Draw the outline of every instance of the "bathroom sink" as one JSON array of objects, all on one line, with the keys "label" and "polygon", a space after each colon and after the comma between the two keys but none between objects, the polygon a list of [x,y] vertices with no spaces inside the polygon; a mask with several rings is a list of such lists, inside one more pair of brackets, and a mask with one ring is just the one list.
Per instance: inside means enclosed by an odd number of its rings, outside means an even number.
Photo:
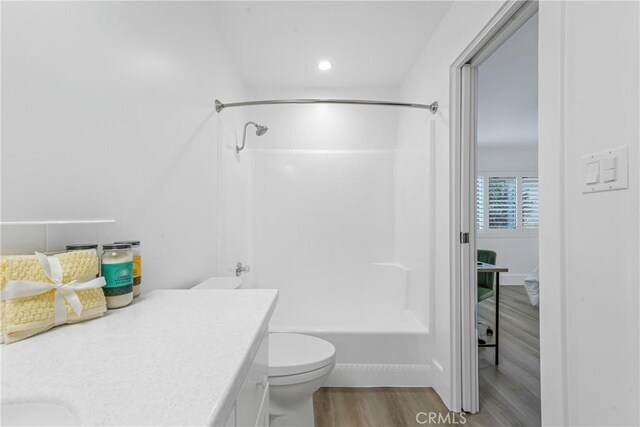
[{"label": "bathroom sink", "polygon": [[29,402],[22,402],[2,403],[1,408],[1,425],[6,426],[77,426],[81,425],[76,415],[68,408],[62,404],[40,401],[33,401]]}]

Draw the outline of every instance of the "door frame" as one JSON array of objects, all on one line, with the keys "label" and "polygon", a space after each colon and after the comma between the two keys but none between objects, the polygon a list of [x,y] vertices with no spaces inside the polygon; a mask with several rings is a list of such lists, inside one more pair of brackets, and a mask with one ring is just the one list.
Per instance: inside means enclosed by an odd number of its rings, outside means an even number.
[{"label": "door frame", "polygon": [[[479,393],[476,326],[475,313],[477,297],[477,280],[475,240],[475,190],[475,141],[476,114],[477,110],[476,93],[477,68],[533,15],[538,11],[538,3],[534,0],[507,0],[482,30],[450,66],[450,90],[451,112],[450,130],[451,140],[450,148],[451,152],[450,179],[452,191],[451,202],[452,243],[451,264],[451,289],[452,353],[452,407],[471,413],[479,412]],[[468,244],[462,241],[463,233],[468,233]]]}]

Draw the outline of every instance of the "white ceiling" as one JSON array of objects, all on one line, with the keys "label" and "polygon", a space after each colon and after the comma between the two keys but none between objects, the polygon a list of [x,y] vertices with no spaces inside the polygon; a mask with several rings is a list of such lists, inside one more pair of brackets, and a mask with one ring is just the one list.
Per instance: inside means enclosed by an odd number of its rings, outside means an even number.
[{"label": "white ceiling", "polygon": [[[295,87],[362,87],[399,86],[451,5],[449,1],[322,2],[237,2],[216,2],[218,23],[222,34],[245,81],[248,86]],[[329,72],[321,72],[317,67],[318,61],[328,59],[334,66]]]},{"label": "white ceiling", "polygon": [[527,22],[479,67],[478,74],[478,145],[483,146],[493,145],[536,144],[538,139],[538,120],[537,115],[538,97],[538,19],[537,14]]}]

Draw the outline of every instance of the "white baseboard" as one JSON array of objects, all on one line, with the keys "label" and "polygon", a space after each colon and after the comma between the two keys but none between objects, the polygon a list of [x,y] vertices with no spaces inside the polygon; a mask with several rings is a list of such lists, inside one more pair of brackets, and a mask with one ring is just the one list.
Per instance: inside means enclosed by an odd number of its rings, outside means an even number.
[{"label": "white baseboard", "polygon": [[324,385],[328,387],[377,387],[384,386],[407,387],[426,387],[431,385],[431,379],[430,375],[431,369],[431,365],[411,365],[389,364],[337,364]]}]

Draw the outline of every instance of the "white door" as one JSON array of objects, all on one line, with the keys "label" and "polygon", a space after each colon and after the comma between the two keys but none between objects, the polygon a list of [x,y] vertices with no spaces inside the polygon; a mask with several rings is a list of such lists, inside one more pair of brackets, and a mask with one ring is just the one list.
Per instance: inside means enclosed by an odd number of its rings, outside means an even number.
[{"label": "white door", "polygon": [[461,210],[460,214],[462,235],[461,236],[461,280],[462,290],[461,295],[462,331],[461,335],[462,363],[462,410],[473,413],[479,411],[478,357],[476,323],[477,283],[475,223],[476,223],[476,159],[475,151],[476,145],[477,113],[477,68],[468,64],[462,67],[461,98],[461,162],[460,166],[461,176]]}]

